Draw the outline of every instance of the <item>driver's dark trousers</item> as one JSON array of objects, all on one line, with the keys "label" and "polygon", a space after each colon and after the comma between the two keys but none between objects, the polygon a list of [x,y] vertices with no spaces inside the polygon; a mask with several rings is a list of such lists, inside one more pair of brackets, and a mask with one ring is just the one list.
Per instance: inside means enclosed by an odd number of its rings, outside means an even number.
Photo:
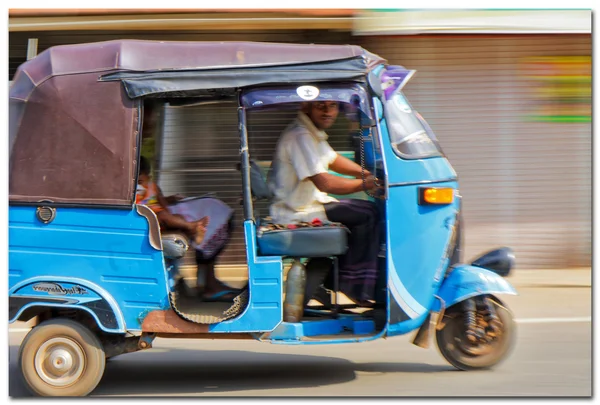
[{"label": "driver's dark trousers", "polygon": [[375,289],[378,273],[377,268],[380,245],[379,214],[377,207],[374,202],[355,199],[348,199],[323,205],[328,219],[332,222],[339,222],[346,226],[350,231],[348,243],[348,249],[345,255],[339,257],[339,290],[351,299],[362,302],[374,299]]}]

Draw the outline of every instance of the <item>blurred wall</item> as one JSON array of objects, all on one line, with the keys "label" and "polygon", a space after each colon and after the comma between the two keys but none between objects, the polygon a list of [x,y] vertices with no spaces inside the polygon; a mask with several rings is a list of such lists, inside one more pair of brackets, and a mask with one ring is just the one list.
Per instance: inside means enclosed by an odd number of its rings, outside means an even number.
[{"label": "blurred wall", "polygon": [[[126,38],[162,40],[234,40],[311,43],[358,44],[388,59],[391,64],[400,64],[418,71],[405,90],[414,107],[427,119],[459,175],[464,207],[466,260],[489,248],[504,245],[515,248],[519,268],[545,268],[591,266],[591,101],[585,91],[591,89],[591,73],[586,78],[586,63],[572,57],[591,57],[591,35],[571,34],[382,35],[353,36],[350,29],[327,30],[307,26],[303,28],[199,31],[119,30],[22,31],[9,33],[9,80],[26,55],[28,37],[39,38],[39,52],[54,45]],[[222,106],[165,109],[163,171],[165,192],[184,192],[198,194],[213,191],[238,211],[237,218],[241,218],[239,173],[233,167],[238,155],[235,111]],[[275,145],[277,131],[289,117],[281,115],[269,118],[268,122],[258,117],[249,123],[262,130],[250,152],[267,157]],[[226,265],[244,264],[245,259],[243,237],[239,228],[221,260]],[[337,149],[349,149],[344,128],[334,129],[331,139]]]},{"label": "blurred wall", "polygon": [[[515,248],[518,266],[522,268],[591,266],[591,139],[591,35],[514,35],[444,35],[359,37],[359,44],[387,58],[391,64],[400,64],[418,71],[404,90],[410,101],[430,124],[459,176],[461,193],[464,197],[465,245],[467,259],[489,248],[504,245]],[[540,57],[551,57],[534,66],[529,65]]]}]

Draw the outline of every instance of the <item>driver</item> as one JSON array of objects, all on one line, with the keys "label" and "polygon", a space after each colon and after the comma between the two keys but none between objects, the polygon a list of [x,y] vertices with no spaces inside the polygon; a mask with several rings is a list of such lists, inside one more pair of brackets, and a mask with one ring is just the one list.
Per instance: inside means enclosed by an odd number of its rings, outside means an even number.
[{"label": "driver", "polygon": [[[323,222],[340,222],[350,230],[348,251],[339,261],[340,291],[361,306],[371,306],[374,295],[377,276],[377,258],[379,250],[379,219],[378,210],[374,202],[354,199],[346,199],[339,201],[327,194],[346,195],[366,190],[373,192],[379,187],[371,173],[365,169],[366,179],[363,186],[361,166],[335,152],[327,141],[328,136],[325,130],[331,127],[335,122],[339,112],[339,103],[334,101],[316,101],[303,104],[298,116],[283,132],[276,147],[268,182],[275,198],[269,210],[274,223],[287,224],[298,222],[311,222],[317,219]],[[345,175],[354,176],[353,180],[328,173],[329,170]]]}]

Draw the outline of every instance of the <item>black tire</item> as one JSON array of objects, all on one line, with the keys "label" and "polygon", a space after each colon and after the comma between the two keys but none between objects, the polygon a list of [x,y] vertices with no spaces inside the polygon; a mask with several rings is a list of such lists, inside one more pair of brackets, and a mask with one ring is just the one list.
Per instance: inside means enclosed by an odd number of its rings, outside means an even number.
[{"label": "black tire", "polygon": [[511,313],[503,307],[494,304],[496,312],[502,323],[502,333],[490,343],[485,345],[481,350],[482,354],[475,354],[465,349],[469,345],[464,333],[465,330],[462,312],[459,310],[451,311],[454,313],[448,313],[449,317],[444,328],[436,332],[436,340],[438,348],[445,359],[452,365],[460,370],[473,370],[490,368],[498,364],[508,357],[509,353],[513,349],[516,336],[516,326]]},{"label": "black tire", "polygon": [[[18,364],[27,387],[35,394],[42,396],[86,396],[97,386],[103,375],[105,368],[105,355],[102,344],[96,335],[83,325],[68,319],[53,319],[44,322],[32,329],[24,339],[19,349]],[[67,367],[66,371],[61,373],[61,369]]]}]

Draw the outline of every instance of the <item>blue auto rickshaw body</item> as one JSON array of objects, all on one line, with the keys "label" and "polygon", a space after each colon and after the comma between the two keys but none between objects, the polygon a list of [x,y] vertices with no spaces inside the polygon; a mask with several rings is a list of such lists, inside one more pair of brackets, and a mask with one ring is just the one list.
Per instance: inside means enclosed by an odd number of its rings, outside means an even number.
[{"label": "blue auto rickshaw body", "polygon": [[[129,189],[111,204],[70,204],[68,199],[40,201],[35,195],[11,198],[9,210],[9,321],[26,320],[46,310],[60,309],[82,311],[91,317],[102,332],[110,334],[141,333],[186,333],[208,338],[215,333],[246,334],[255,339],[285,344],[345,343],[404,334],[421,327],[432,313],[472,297],[493,294],[515,294],[514,289],[495,272],[458,262],[461,201],[457,175],[439,146],[431,129],[411,107],[401,91],[414,72],[399,66],[389,66],[371,54],[356,53],[349,59],[329,57],[318,63],[307,59],[298,71],[298,66],[264,64],[250,69],[250,61],[236,61],[253,72],[252,76],[235,67],[220,70],[220,76],[203,68],[185,69],[176,66],[148,68],[152,62],[136,44],[120,41],[122,69],[109,68],[89,82],[89,86],[105,86],[112,89],[133,116],[133,146],[138,145],[141,128],[142,99],[178,92],[180,97],[214,97],[207,89],[230,88],[239,101],[242,171],[244,182],[244,216],[243,223],[248,269],[247,304],[237,316],[215,324],[183,326],[191,323],[174,315],[172,297],[176,259],[164,256],[155,216],[133,202],[133,186],[137,181],[135,152],[122,161],[133,168],[128,173]],[[356,314],[343,313],[331,319],[312,319],[295,323],[283,322],[284,255],[261,254],[257,232],[257,221],[252,212],[249,170],[248,138],[244,120],[246,111],[285,103],[303,101],[293,97],[296,87],[308,82],[323,88],[321,94],[355,107],[360,119],[365,151],[365,165],[384,180],[384,198],[371,198],[380,208],[383,223],[380,269],[384,277],[386,317],[383,326]],[[451,201],[441,204],[423,203],[423,192],[432,188],[452,190]],[[21,79],[13,89],[16,120],[23,119],[21,102],[25,97]],[[397,138],[405,119],[411,125],[421,125],[417,138]],[[130,49],[142,62],[126,67]],[[260,86],[268,85],[277,93],[270,100],[267,90],[261,91]],[[67,80],[69,69],[53,77]],[[39,81],[27,89],[44,88]],[[11,134],[11,154],[17,138]],[[170,329],[164,325],[175,321],[180,323]],[[427,152],[416,150],[423,144]],[[164,326],[156,327],[159,317]]]}]

